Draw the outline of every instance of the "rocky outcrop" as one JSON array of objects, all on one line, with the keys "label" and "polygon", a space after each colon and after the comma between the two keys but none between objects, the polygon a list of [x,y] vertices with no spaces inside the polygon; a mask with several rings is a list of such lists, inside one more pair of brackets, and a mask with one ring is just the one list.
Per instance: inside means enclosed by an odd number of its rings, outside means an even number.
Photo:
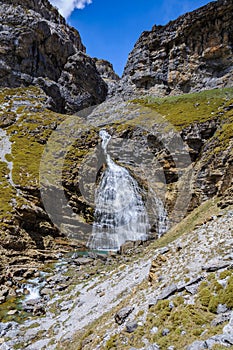
[{"label": "rocky outcrop", "polygon": [[49,97],[47,103],[52,109],[60,112],[71,113],[91,105],[94,105],[101,102],[105,99],[107,92],[107,86],[101,78],[96,68],[95,63],[85,52],[85,48],[81,41],[79,33],[73,28],[67,25],[63,17],[50,4],[47,0],[34,1],[32,0],[22,1],[20,0],[0,1],[1,32],[0,37],[0,86],[5,87],[13,87],[33,85],[40,85]]},{"label": "rocky outcrop", "polygon": [[233,4],[231,0],[218,0],[190,13],[184,15],[164,26],[154,26],[151,31],[144,31],[129,56],[126,66],[124,70],[123,77],[117,89],[118,93],[122,92],[124,96],[129,96],[133,94],[152,94],[160,96],[185,93],[207,89],[230,86],[232,85],[233,69],[233,31],[232,27],[233,15]]},{"label": "rocky outcrop", "polygon": [[[114,161],[126,168],[139,184],[148,214],[151,228],[149,238],[157,238],[163,225],[167,226],[167,217],[170,226],[180,220],[205,200],[218,196],[219,207],[228,207],[232,202],[232,112],[233,89],[226,89],[176,97],[175,102],[173,98],[162,99],[157,102],[145,105],[147,101],[123,102],[107,101],[96,108],[88,117],[68,116],[55,113],[45,108],[46,96],[41,89],[34,87],[29,88],[3,89],[0,93],[1,110],[0,143],[5,146],[1,149],[0,160],[1,173],[0,202],[1,206],[0,219],[0,229],[2,236],[0,248],[3,265],[11,259],[13,250],[15,262],[20,258],[45,260],[50,250],[62,251],[82,247],[87,244],[91,233],[94,216],[94,198],[96,186],[105,166],[105,161],[99,147],[99,131],[104,127],[112,136],[108,146],[108,151]],[[128,242],[121,248],[121,253],[130,254],[144,249],[140,241],[134,243]],[[43,170],[42,163],[45,162],[45,178],[41,181]],[[40,164],[45,149],[47,155]],[[34,251],[41,251],[36,257]]]},{"label": "rocky outcrop", "polygon": [[115,89],[116,83],[119,82],[120,78],[115,72],[112,64],[108,61],[102,59],[94,58],[97,69],[99,73],[102,78],[106,83],[108,86],[108,91],[109,95],[111,95],[111,91]]},{"label": "rocky outcrop", "polygon": [[[1,180],[0,195],[1,199],[0,204],[1,209],[0,214],[0,233],[1,237],[0,250],[1,254],[0,261],[0,269],[6,267],[10,261],[15,265],[29,263],[36,260],[40,262],[56,258],[58,250],[65,251],[67,247],[67,243],[58,227],[52,222],[48,214],[44,209],[40,194],[39,175],[40,158],[47,140],[49,136],[56,127],[58,122],[64,121],[65,116],[53,112],[48,110],[43,106],[47,98],[41,89],[34,87],[29,88],[3,89],[0,93],[0,102],[2,107],[0,114],[0,141],[1,145],[0,166],[1,170],[0,175]],[[20,137],[21,131],[24,136]],[[75,248],[75,243],[71,249]]]},{"label": "rocky outcrop", "polygon": [[98,71],[103,79],[107,82],[110,81],[119,81],[120,79],[120,78],[115,72],[113,66],[109,61],[102,59],[94,58],[95,63]]}]

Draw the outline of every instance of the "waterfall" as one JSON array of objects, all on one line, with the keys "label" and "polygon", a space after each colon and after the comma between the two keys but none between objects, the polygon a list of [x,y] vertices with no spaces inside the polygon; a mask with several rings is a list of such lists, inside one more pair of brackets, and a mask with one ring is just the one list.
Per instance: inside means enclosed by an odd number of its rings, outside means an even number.
[{"label": "waterfall", "polygon": [[151,207],[153,214],[153,218],[152,222],[154,222],[154,225],[152,226],[155,226],[157,234],[157,237],[160,238],[163,234],[167,232],[170,226],[169,225],[169,221],[166,209],[164,207],[162,200],[156,195],[154,191],[151,190],[151,199],[152,197]]},{"label": "waterfall", "polygon": [[128,240],[132,241],[141,240],[147,240],[150,226],[148,216],[140,192],[140,188],[135,180],[125,168],[116,164],[107,152],[107,146],[111,137],[105,130],[101,130],[100,135],[102,142],[102,147],[106,160],[106,168],[101,177],[100,182],[95,195],[95,221],[93,225],[92,234],[87,245],[92,249],[99,250],[118,250],[122,244]]},{"label": "waterfall", "polygon": [[7,155],[11,154],[11,146],[12,144],[6,131],[0,128],[0,161],[5,162],[9,170],[8,181],[11,186],[15,188],[16,192],[16,195],[19,196],[20,194],[20,190],[16,188],[16,186],[13,180],[12,172],[13,168],[13,163],[12,161],[8,161],[6,157]]}]

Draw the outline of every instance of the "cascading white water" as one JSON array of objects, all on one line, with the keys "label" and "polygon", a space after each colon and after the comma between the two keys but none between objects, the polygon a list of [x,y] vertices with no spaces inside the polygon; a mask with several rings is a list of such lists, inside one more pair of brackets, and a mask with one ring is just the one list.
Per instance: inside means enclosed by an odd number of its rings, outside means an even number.
[{"label": "cascading white water", "polygon": [[11,154],[11,146],[12,144],[6,131],[0,128],[0,160],[5,163],[6,163],[9,170],[8,180],[10,185],[16,189],[16,193],[17,197],[20,193],[20,192],[19,188],[18,190],[13,180],[12,172],[13,168],[13,162],[8,160],[6,156],[10,154]]},{"label": "cascading white water", "polygon": [[168,231],[169,227],[169,221],[166,209],[164,207],[162,200],[156,195],[154,191],[151,190],[150,197],[152,199],[151,204],[151,209],[153,213],[153,225],[155,230],[156,228],[157,236],[159,239],[164,233]]},{"label": "cascading white water", "polygon": [[19,294],[25,294],[25,290],[26,292],[26,293],[24,301],[26,302],[31,300],[35,300],[41,298],[40,293],[40,291],[44,286],[46,282],[44,281],[40,282],[40,278],[33,278],[35,279],[28,280],[27,283],[23,283],[21,286],[21,288],[16,291]]},{"label": "cascading white water", "polygon": [[126,169],[116,164],[111,158],[107,152],[107,146],[111,137],[105,130],[99,131],[102,139],[102,148],[106,158],[107,167],[101,177],[99,185],[96,192],[95,201],[96,208],[95,211],[95,221],[93,225],[92,234],[87,245],[92,249],[99,250],[118,250],[122,244],[128,240],[132,241],[148,239],[148,232],[150,227],[147,213],[140,193],[140,189],[137,183]]}]

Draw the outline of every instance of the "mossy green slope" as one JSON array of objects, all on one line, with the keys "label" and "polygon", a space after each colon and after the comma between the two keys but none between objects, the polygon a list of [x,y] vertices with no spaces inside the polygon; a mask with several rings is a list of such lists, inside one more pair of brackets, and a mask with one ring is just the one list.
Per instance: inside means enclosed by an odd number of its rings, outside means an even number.
[{"label": "mossy green slope", "polygon": [[[6,154],[6,160],[13,162],[12,179],[16,187],[21,189],[29,187],[33,187],[37,188],[39,184],[39,163],[46,141],[51,133],[58,123],[64,119],[64,117],[48,110],[43,106],[46,99],[40,89],[33,87],[32,88],[2,89],[0,93],[1,112],[0,110],[1,126],[7,133],[11,146],[11,154]],[[1,219],[4,219],[6,215],[13,211],[12,199],[15,199],[19,203],[25,200],[16,196],[16,190],[6,179],[7,172],[9,174],[6,163],[1,163],[1,175],[2,181],[1,192],[1,200],[5,203],[1,207]]]},{"label": "mossy green slope", "polygon": [[[6,155],[6,159],[13,162],[12,179],[16,187],[12,186],[8,181],[9,171],[6,163],[1,162],[1,206],[0,221],[7,227],[7,221],[18,207],[31,201],[35,204],[42,205],[38,196],[39,184],[40,160],[50,136],[60,125],[70,117],[55,113],[45,108],[47,98],[39,88],[35,87],[28,88],[4,89],[0,90],[0,127],[6,131],[11,143],[11,154]],[[150,126],[158,125],[165,134],[172,127],[179,132],[195,124],[199,124],[214,120],[217,126],[217,130],[208,142],[212,142],[212,146],[206,151],[206,157],[220,155],[229,148],[229,154],[232,153],[231,144],[233,137],[233,88],[227,88],[173,97],[160,98],[148,97],[133,101],[129,101],[123,112],[114,105],[114,120],[104,127],[119,138],[128,138],[133,137],[137,130],[141,130],[137,139],[139,143],[141,135],[147,135],[150,131]],[[98,132],[105,116],[105,112],[94,125],[86,124],[84,119],[75,116],[80,131],[78,139],[68,149],[63,163],[56,155],[57,150],[62,149],[62,145],[66,135],[62,134],[56,145],[53,156],[47,159],[48,163],[51,167],[51,183],[53,183],[52,175],[56,175],[56,169],[62,166],[63,185],[69,198],[73,197],[77,210],[82,209],[83,220],[91,222],[93,213],[77,188],[79,167],[90,153],[94,151],[99,141]],[[37,191],[37,195],[30,197],[33,190]],[[17,190],[22,192],[17,196]],[[108,109],[106,113],[112,113]],[[199,154],[200,160],[203,154]]]},{"label": "mossy green slope", "polygon": [[133,102],[142,106],[150,108],[155,111],[179,130],[180,130],[194,123],[199,123],[207,121],[223,115],[223,121],[225,118],[225,109],[232,105],[233,101],[233,88],[227,88],[223,89],[218,89],[202,91],[198,93],[184,94],[184,95],[165,97],[166,98],[147,97],[133,100]]}]

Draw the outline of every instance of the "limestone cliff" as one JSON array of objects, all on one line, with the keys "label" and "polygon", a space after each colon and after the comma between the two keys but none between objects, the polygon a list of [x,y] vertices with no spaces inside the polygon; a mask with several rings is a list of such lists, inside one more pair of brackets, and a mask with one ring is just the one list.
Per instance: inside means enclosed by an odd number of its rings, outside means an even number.
[{"label": "limestone cliff", "polygon": [[106,82],[111,81],[115,82],[120,80],[120,78],[115,72],[113,68],[113,66],[109,61],[102,59],[94,58],[94,60],[96,64],[96,66],[101,76]]},{"label": "limestone cliff", "polygon": [[[151,32],[143,33],[130,56],[122,80],[115,74],[111,63],[87,56],[78,32],[69,26],[47,0],[0,0],[1,29],[0,36],[0,292],[0,349],[26,348],[31,349],[131,349],[192,349],[229,347],[233,345],[232,323],[233,319],[232,233],[233,213],[233,116],[232,59],[232,0],[214,2],[163,27],[154,27]],[[149,241],[126,242],[117,253],[100,254],[95,252],[84,252],[93,227],[96,189],[106,166],[106,160],[100,145],[99,131],[104,128],[112,137],[108,144],[108,153],[115,163],[125,168],[138,183],[150,224]],[[110,93],[116,90],[124,94],[124,100],[117,95],[96,106],[106,97],[107,85]],[[162,222],[169,226],[169,231],[161,237],[157,225]],[[66,115],[84,107],[90,107],[73,115]],[[71,255],[74,250],[82,250]]]},{"label": "limestone cliff", "polygon": [[1,19],[0,32],[0,86],[5,87],[15,87],[33,85],[38,85],[43,88],[49,98],[47,104],[53,109],[61,112],[70,113],[95,104],[102,102],[105,98],[107,91],[107,86],[101,78],[96,68],[95,63],[85,52],[85,48],[81,41],[79,33],[73,28],[67,25],[65,20],[51,4],[46,0],[35,1],[31,0],[24,1],[20,0],[11,0],[9,1],[0,1],[0,15]]},{"label": "limestone cliff", "polygon": [[231,0],[218,0],[190,13],[183,15],[176,20],[170,22],[164,26],[154,26],[151,31],[146,31],[142,33],[129,56],[122,78],[117,90],[125,96],[135,94],[154,94],[158,96],[172,95],[214,88],[231,86],[233,82],[233,30],[232,26],[233,18],[233,4]]},{"label": "limestone cliff", "polygon": [[[40,251],[39,259],[43,259],[55,249],[64,251],[65,240],[61,246],[60,236],[69,237],[70,246],[81,246],[86,243],[91,232],[93,220],[94,196],[97,181],[104,165],[98,149],[99,140],[98,133],[104,126],[113,137],[109,147],[109,151],[113,159],[127,168],[140,185],[145,196],[152,227],[151,236],[157,237],[157,222],[156,215],[153,211],[153,192],[160,196],[167,211],[171,225],[208,199],[216,197],[222,207],[232,204],[232,129],[233,93],[232,88],[205,92],[163,99],[145,99],[123,102],[108,101],[96,108],[88,118],[71,117],[49,111],[44,106],[46,95],[37,87],[30,88],[3,89],[0,94],[1,109],[0,140],[2,149],[0,162],[1,170],[0,205],[1,258],[3,262],[10,260],[14,251],[15,262],[23,256],[30,260],[35,251]],[[39,181],[42,174],[41,160],[45,150],[48,154],[45,163],[45,180]],[[59,137],[51,143],[51,135]]]}]

